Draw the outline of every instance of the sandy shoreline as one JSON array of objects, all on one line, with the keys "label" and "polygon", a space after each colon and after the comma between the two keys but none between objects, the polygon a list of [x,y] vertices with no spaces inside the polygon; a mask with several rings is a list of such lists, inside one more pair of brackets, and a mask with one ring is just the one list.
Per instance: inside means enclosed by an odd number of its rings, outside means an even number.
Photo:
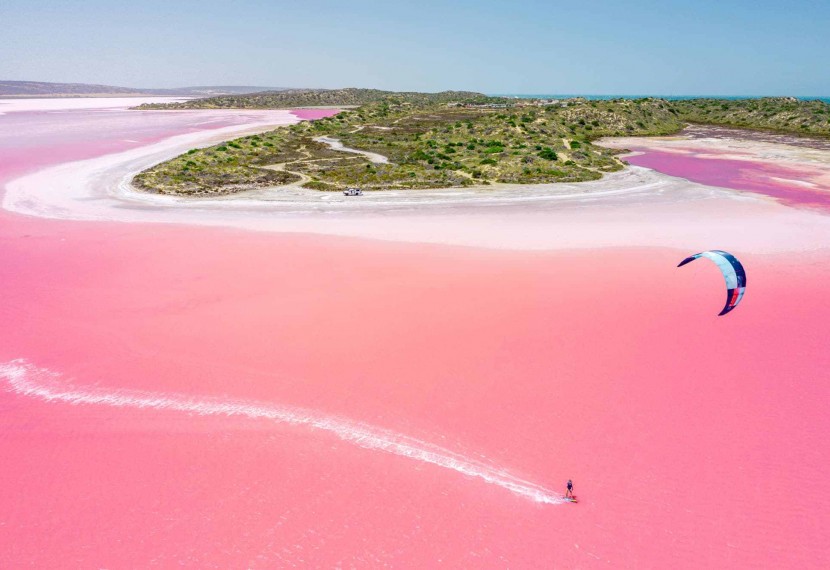
[{"label": "sandy shoreline", "polygon": [[705,186],[636,166],[605,176],[602,180],[575,184],[514,186],[500,185],[476,189],[451,189],[372,192],[358,199],[296,188],[258,190],[238,195],[205,200],[146,194],[135,190],[129,182],[137,172],[192,148],[294,122],[296,118],[283,111],[274,111],[259,123],[181,135],[125,152],[48,168],[8,182],[2,206],[13,213],[54,219],[207,225],[273,232],[309,233],[414,242],[438,243],[508,249],[549,249],[621,246],[656,246],[690,249],[725,248],[772,252],[814,249],[817,242],[830,243],[830,219],[820,213],[791,209],[758,195]]}]

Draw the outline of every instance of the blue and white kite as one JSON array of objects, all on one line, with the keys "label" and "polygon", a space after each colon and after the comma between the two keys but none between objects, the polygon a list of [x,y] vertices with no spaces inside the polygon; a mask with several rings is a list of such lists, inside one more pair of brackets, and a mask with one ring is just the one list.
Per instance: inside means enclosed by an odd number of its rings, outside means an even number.
[{"label": "blue and white kite", "polygon": [[725,315],[735,308],[740,302],[744,294],[747,282],[745,270],[737,258],[727,252],[719,250],[710,250],[693,255],[683,260],[678,266],[678,268],[700,257],[704,257],[714,262],[722,272],[726,283],[727,291],[727,300],[725,305],[719,316]]}]

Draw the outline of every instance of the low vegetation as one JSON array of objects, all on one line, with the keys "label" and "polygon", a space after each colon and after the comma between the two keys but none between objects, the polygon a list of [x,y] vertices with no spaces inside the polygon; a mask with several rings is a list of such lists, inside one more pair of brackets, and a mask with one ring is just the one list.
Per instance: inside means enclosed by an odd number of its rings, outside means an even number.
[{"label": "low vegetation", "polygon": [[[615,151],[591,144],[596,137],[676,134],[687,122],[830,136],[830,106],[820,101],[801,101],[793,98],[664,100],[651,98],[632,100],[521,100],[489,97],[474,92],[400,93],[366,89],[294,90],[206,98],[165,105],[142,105],[141,109],[174,108],[289,108],[303,106],[354,107],[327,119],[302,123],[192,151],[140,173],[133,182],[148,192],[196,196],[228,194],[256,188],[292,184],[319,190],[338,190],[354,185],[366,189],[457,187],[498,183],[525,184],[592,180],[623,167]],[[334,138],[351,148],[383,155],[389,163],[377,163],[360,154],[332,150],[320,137]]]},{"label": "low vegetation", "polygon": [[674,101],[672,105],[682,119],[688,122],[754,129],[767,130],[806,135],[830,136],[830,105],[819,100],[806,101],[790,97],[728,100],[722,99],[698,99]]},{"label": "low vegetation", "polygon": [[[496,183],[520,184],[593,180],[623,167],[615,151],[591,144],[592,139],[603,136],[670,134],[683,126],[668,102],[656,99],[601,101],[571,100],[564,102],[507,106],[499,100],[481,99],[464,94],[464,99],[430,100],[411,100],[398,94],[313,122],[305,122],[258,135],[245,137],[190,152],[138,174],[134,183],[144,190],[168,194],[202,196],[233,193],[253,188],[293,183],[320,190],[340,190],[350,185],[368,189],[458,187]],[[349,147],[380,154],[390,161],[383,164],[374,163],[362,155],[333,150],[317,139],[323,136],[337,139]]]},{"label": "low vegetation", "polygon": [[227,95],[197,99],[176,103],[149,103],[141,105],[137,109],[272,109],[314,106],[323,107],[327,106],[342,107],[358,106],[387,100],[417,104],[446,103],[456,101],[472,102],[491,100],[487,96],[479,93],[451,91],[436,93],[394,92],[372,89],[344,88],[346,89],[293,89],[255,93],[246,95]]}]

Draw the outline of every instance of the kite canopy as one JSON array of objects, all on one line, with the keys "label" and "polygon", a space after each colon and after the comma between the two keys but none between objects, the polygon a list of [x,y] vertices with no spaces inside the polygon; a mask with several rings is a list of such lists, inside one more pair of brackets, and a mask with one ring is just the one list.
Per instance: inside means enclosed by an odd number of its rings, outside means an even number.
[{"label": "kite canopy", "polygon": [[727,252],[719,250],[710,250],[693,255],[683,260],[678,266],[678,268],[692,261],[701,257],[705,257],[715,263],[721,271],[725,279],[727,291],[727,299],[724,307],[719,316],[725,315],[735,308],[740,302],[744,294],[746,286],[746,273],[741,263],[731,254]]}]

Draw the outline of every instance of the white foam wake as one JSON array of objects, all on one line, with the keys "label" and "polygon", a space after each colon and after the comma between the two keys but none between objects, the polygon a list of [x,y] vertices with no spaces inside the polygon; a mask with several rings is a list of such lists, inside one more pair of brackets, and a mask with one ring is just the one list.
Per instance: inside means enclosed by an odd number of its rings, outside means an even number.
[{"label": "white foam wake", "polygon": [[52,402],[61,402],[77,405],[101,405],[115,407],[167,410],[207,415],[239,416],[266,419],[294,425],[301,425],[331,433],[343,440],[367,449],[382,451],[446,468],[500,487],[535,502],[557,504],[565,502],[561,496],[541,486],[514,476],[504,469],[493,467],[421,440],[373,426],[336,417],[323,415],[303,409],[250,401],[224,400],[210,397],[194,398],[183,395],[120,390],[114,391],[92,388],[61,387],[59,374],[33,366],[23,359],[0,364],[0,378],[6,381],[14,393]]}]

